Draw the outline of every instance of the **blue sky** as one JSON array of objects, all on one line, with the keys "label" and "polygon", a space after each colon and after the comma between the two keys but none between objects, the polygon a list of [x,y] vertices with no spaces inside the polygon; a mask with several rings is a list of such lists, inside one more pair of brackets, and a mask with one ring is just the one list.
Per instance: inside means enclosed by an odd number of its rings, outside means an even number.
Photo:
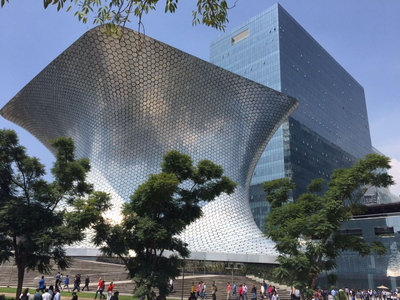
[{"label": "blue sky", "polygon": [[[398,17],[400,10],[400,0],[283,0],[279,2],[331,55],[365,88],[372,141],[373,145],[392,159],[393,171],[396,181],[400,183],[400,127],[398,120],[400,116],[400,24]],[[0,11],[0,107],[2,107],[39,72],[86,31],[93,27],[90,20],[87,24],[80,23],[73,15],[74,9],[67,13],[65,11],[57,12],[55,6],[44,10],[42,0],[11,0]],[[197,0],[179,1],[179,7],[175,14],[164,14],[164,8],[161,4],[157,11],[145,16],[143,21],[146,35],[208,61],[210,42],[224,33],[201,25],[195,27],[191,27],[191,12]],[[229,11],[228,31],[277,2],[266,0],[239,0],[236,7]],[[54,158],[37,140],[24,130],[0,117],[0,128],[11,128],[17,131],[23,144],[28,148],[30,154],[39,157],[45,164],[50,165]],[[393,193],[400,195],[400,184],[391,188]],[[128,27],[137,30],[136,19]]]}]

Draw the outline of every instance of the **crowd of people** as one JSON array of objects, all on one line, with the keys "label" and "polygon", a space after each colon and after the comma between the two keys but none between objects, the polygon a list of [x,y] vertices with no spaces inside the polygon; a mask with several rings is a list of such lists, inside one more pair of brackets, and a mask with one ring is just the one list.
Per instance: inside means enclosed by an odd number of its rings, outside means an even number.
[{"label": "crowd of people", "polygon": [[348,300],[397,300],[399,291],[398,289],[392,290],[380,289],[376,290],[368,289],[357,290],[346,288],[344,289],[337,290],[333,288],[332,290],[322,289],[317,289],[314,294],[313,299],[316,300],[328,300],[330,295],[332,300],[338,300],[339,292],[343,292]]},{"label": "crowd of people", "polygon": [[[35,293],[33,296],[32,300],[61,300],[60,292],[66,288],[68,292],[70,292],[69,285],[69,276],[67,274],[63,282],[63,274],[59,272],[55,277],[55,285],[50,285],[47,289],[46,282],[43,275],[38,282],[38,289],[37,287]],[[105,286],[106,286],[105,281],[100,277],[95,295],[96,300],[99,295],[99,299],[118,300],[119,292],[117,291],[113,293],[114,288],[115,286],[113,282],[110,282],[107,289],[107,295],[104,294]],[[71,291],[72,292],[72,296],[71,300],[78,300],[78,296],[77,292],[81,292],[81,274],[75,275],[74,285]],[[19,300],[31,300],[31,296],[29,293],[29,288],[26,288],[20,296]],[[90,276],[85,277],[85,282],[82,291],[86,288],[87,291],[89,291]],[[62,288],[62,283],[64,284]]]},{"label": "crowd of people", "polygon": [[[254,283],[250,290],[246,283],[239,284],[227,282],[226,291],[226,300],[249,300],[251,297],[251,300],[266,300],[264,299],[273,300],[279,300],[279,296],[275,286],[269,285],[264,281],[258,288]],[[193,281],[192,283],[191,292],[189,300],[196,300],[200,298],[201,300],[208,299],[207,292],[207,286],[203,281],[199,281],[196,287]],[[218,288],[214,280],[211,287],[212,300],[216,300]]]}]

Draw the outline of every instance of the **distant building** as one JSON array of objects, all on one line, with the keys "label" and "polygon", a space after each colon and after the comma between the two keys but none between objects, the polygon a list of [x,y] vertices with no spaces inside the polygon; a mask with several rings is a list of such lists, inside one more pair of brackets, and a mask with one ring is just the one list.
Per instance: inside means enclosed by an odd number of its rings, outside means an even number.
[{"label": "distant building", "polygon": [[[291,178],[296,185],[296,189],[291,196],[293,200],[306,191],[311,179],[323,178],[328,181],[333,169],[350,167],[356,160],[372,152],[370,133],[364,91],[363,87],[277,3],[222,37],[212,42],[211,47],[210,62],[238,74],[294,97],[299,100],[299,107],[282,125],[268,144],[255,169],[250,188],[250,204],[254,218],[258,226],[262,228],[263,221],[270,209],[260,184],[266,181],[286,177]],[[376,203],[377,199],[373,195],[365,197],[367,202]]]},{"label": "distant building", "polygon": [[[337,287],[343,287],[347,286],[356,289],[366,288],[375,289],[382,284],[392,290],[400,286],[400,203],[381,204],[369,206],[365,214],[356,217],[349,221],[344,223],[340,233],[352,236],[362,236],[365,241],[370,244],[375,241],[380,241],[386,248],[386,253],[382,255],[374,253],[365,257],[361,257],[359,253],[348,251],[344,252],[337,260],[338,267],[334,272],[338,277]],[[330,287],[322,275],[318,284],[320,287]]]}]

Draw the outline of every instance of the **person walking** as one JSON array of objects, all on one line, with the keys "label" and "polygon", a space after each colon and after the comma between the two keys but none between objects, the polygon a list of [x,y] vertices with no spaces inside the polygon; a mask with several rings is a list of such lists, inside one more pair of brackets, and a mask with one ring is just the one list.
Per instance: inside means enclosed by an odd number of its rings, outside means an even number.
[{"label": "person walking", "polygon": [[119,293],[120,292],[116,291],[113,296],[112,296],[110,300],[120,300],[118,298],[119,294]]},{"label": "person walking", "polygon": [[243,282],[243,299],[248,300],[247,294],[248,290],[248,289],[245,282],[244,284]]},{"label": "person walking", "polygon": [[88,274],[87,277],[85,279],[85,284],[83,288],[82,289],[83,292],[86,287],[88,292],[89,291],[89,287],[90,279]]},{"label": "person walking", "polygon": [[38,287],[36,290],[36,292],[33,297],[33,300],[43,300],[42,295],[39,291],[40,291]]},{"label": "person walking", "polygon": [[216,294],[218,289],[216,284],[214,280],[212,286],[212,299],[215,300],[216,300]]},{"label": "person walking", "polygon": [[297,287],[295,290],[295,300],[300,300],[301,294],[299,289]]},{"label": "person walking", "polygon": [[256,286],[254,283],[253,286],[251,290],[252,296],[252,300],[257,300],[257,291]]},{"label": "person walking", "polygon": [[107,300],[110,300],[112,296],[113,292],[114,285],[113,282],[111,282],[108,287],[107,294]]},{"label": "person walking", "polygon": [[69,289],[69,275],[66,275],[66,277],[64,281],[64,285],[62,289],[62,292],[66,286],[67,287],[67,291],[70,292]]},{"label": "person walking", "polygon": [[57,288],[60,283],[60,281],[61,275],[59,271],[55,277],[54,276],[55,280],[55,287]]},{"label": "person walking", "polygon": [[76,291],[80,292],[80,285],[81,281],[80,276],[78,273],[75,277],[74,286],[73,290],[72,291],[78,290]]},{"label": "person walking", "polygon": [[233,298],[234,296],[236,300],[238,300],[239,297],[238,296],[237,291],[237,287],[234,281],[233,284],[232,292]]},{"label": "person walking", "polygon": [[232,300],[232,288],[230,284],[230,282],[228,282],[227,285],[227,300]]},{"label": "person walking", "polygon": [[60,292],[58,286],[55,291],[55,294],[53,300],[60,300]]},{"label": "person walking", "polygon": [[42,299],[45,300],[50,300],[52,299],[51,295],[48,290],[49,289],[46,289],[44,294],[42,295]]},{"label": "person walking", "polygon": [[41,276],[41,278],[38,283],[39,285],[39,290],[43,293],[45,293],[45,281],[44,276]]},{"label": "person walking", "polygon": [[242,283],[239,287],[239,292],[238,290],[239,294],[239,300],[243,300],[244,299],[243,296],[243,287]]},{"label": "person walking", "polygon": [[30,300],[29,288],[25,288],[25,289],[21,295],[20,295],[19,299],[22,300]]},{"label": "person walking", "polygon": [[55,288],[59,288],[57,289],[61,290],[61,286],[63,282],[63,273],[61,273],[60,276],[58,287]]},{"label": "person walking", "polygon": [[73,291],[71,300],[78,300],[78,297],[75,291],[74,293]]},{"label": "person walking", "polygon": [[272,297],[272,300],[279,300],[279,295],[277,293],[276,289],[274,289]]},{"label": "person walking", "polygon": [[97,298],[98,293],[100,293],[100,297],[98,298],[102,299],[103,297],[103,293],[105,286],[105,281],[100,278],[99,279],[99,280],[96,293],[95,296],[94,300],[95,299]]}]

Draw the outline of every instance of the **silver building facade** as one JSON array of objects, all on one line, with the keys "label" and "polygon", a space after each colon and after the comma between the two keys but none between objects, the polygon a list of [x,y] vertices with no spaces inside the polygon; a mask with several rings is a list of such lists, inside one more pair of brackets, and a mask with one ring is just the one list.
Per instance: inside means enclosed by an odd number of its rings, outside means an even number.
[{"label": "silver building facade", "polygon": [[[255,166],[268,142],[282,123],[297,106],[297,101],[293,98],[189,55],[176,49],[127,29],[121,41],[104,36],[99,26],[86,33],[51,63],[0,110],[2,116],[26,129],[52,151],[48,141],[59,136],[71,136],[77,145],[77,157],[89,157],[92,167],[89,179],[97,189],[111,194],[114,207],[106,216],[115,223],[120,219],[120,206],[150,174],[159,172],[163,154],[170,150],[177,150],[190,155],[195,162],[201,159],[209,159],[223,166],[227,175],[239,185],[232,196],[224,195],[203,207],[204,216],[186,229],[182,236],[192,252],[192,258],[249,262],[274,262],[276,257],[273,243],[265,238],[254,222],[249,205],[248,192]],[[94,255],[98,252],[87,242],[69,251],[75,255]]]}]

